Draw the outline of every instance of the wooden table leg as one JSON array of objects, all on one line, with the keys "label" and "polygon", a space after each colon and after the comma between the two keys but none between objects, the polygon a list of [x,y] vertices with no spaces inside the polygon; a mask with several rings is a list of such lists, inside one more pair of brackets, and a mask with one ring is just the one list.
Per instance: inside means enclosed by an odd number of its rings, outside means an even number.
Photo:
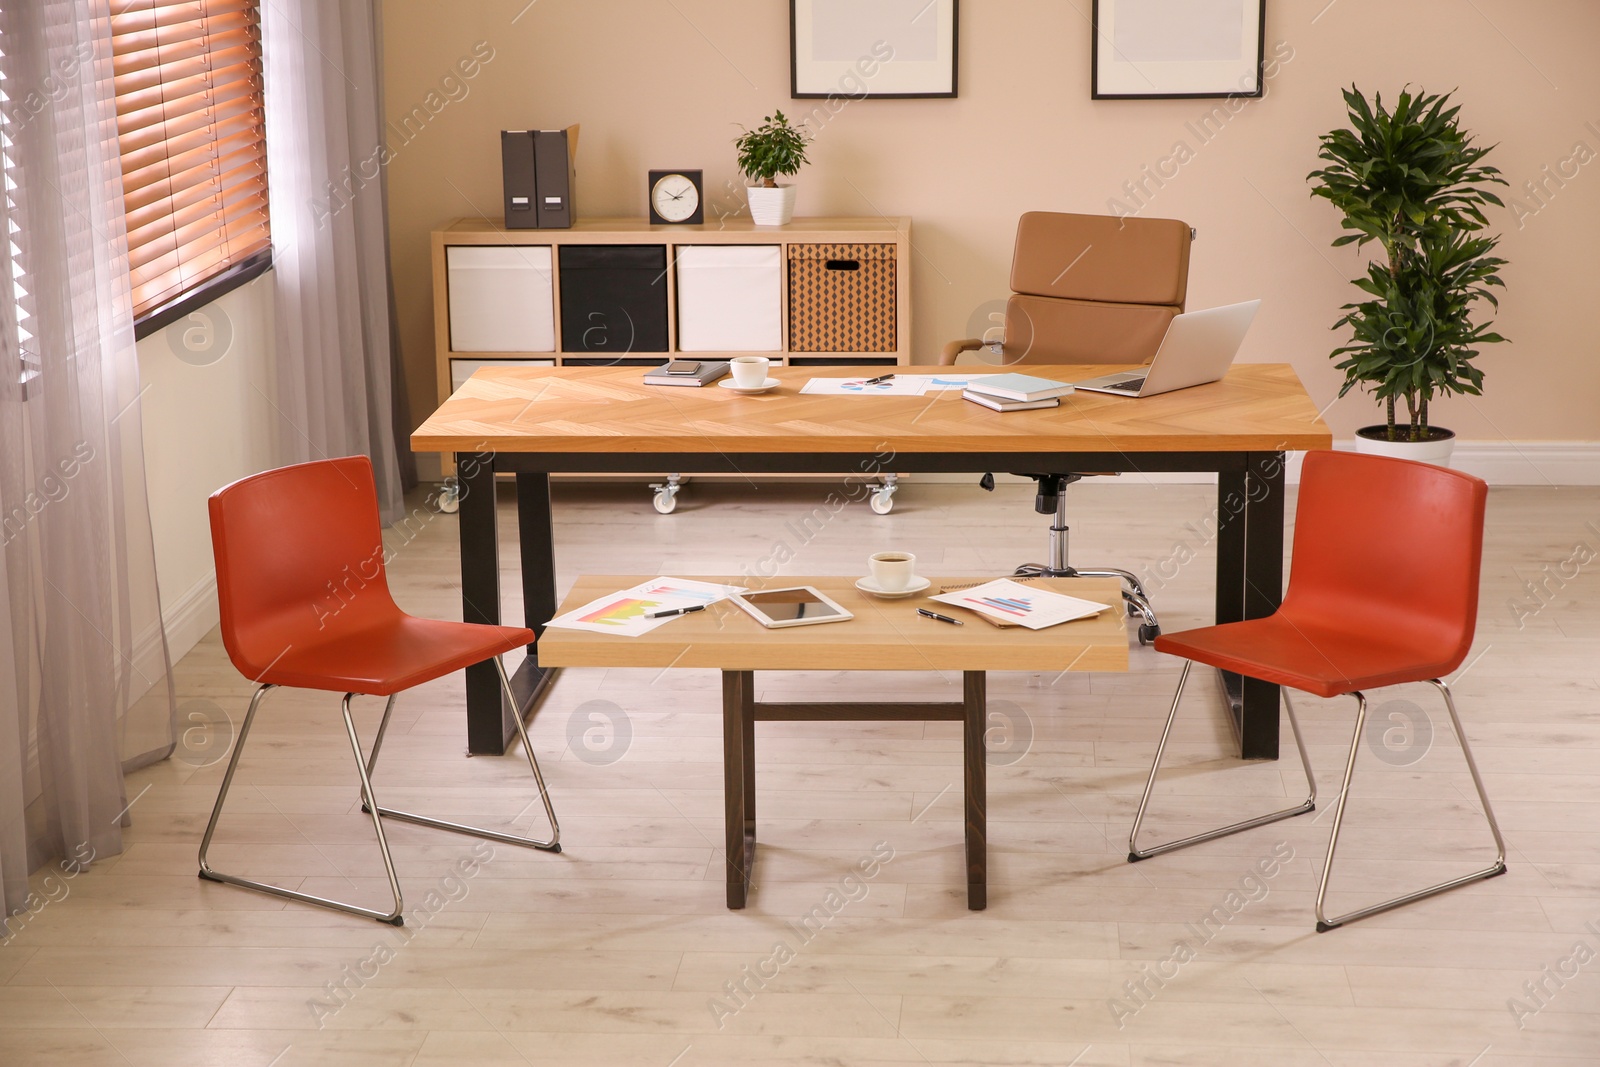
[{"label": "wooden table leg", "polygon": [[969,910],[985,910],[987,901],[986,864],[986,748],[984,736],[986,729],[986,673],[981,671],[966,671],[964,675],[964,743],[965,841]]},{"label": "wooden table leg", "polygon": [[753,698],[753,671],[723,671],[725,805],[726,897],[728,909],[742,909],[746,903],[754,859],[754,806],[747,807],[747,798],[753,796],[754,780],[753,749],[753,724],[751,717]]}]

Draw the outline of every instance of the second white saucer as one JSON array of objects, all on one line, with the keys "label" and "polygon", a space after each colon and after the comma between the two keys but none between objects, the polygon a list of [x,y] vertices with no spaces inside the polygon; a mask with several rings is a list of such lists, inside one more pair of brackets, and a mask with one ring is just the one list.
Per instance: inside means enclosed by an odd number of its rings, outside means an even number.
[{"label": "second white saucer", "polygon": [[858,580],[855,584],[859,590],[873,596],[885,599],[898,599],[913,596],[928,589],[932,584],[930,579],[914,575],[906,589],[895,591],[890,591],[882,589],[873,582],[869,575]]},{"label": "second white saucer", "polygon": [[765,392],[777,387],[781,382],[775,378],[768,378],[760,385],[748,387],[738,385],[731,377],[717,382],[718,387],[743,394],[757,394]]}]

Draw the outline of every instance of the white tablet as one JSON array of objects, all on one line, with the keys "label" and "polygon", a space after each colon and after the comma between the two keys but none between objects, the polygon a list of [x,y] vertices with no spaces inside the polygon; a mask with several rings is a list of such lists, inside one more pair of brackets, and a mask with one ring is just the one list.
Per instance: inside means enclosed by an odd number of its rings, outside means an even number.
[{"label": "white tablet", "polygon": [[782,628],[852,620],[853,614],[813,587],[792,587],[782,589],[751,591],[730,597],[734,602],[764,626],[770,628]]}]

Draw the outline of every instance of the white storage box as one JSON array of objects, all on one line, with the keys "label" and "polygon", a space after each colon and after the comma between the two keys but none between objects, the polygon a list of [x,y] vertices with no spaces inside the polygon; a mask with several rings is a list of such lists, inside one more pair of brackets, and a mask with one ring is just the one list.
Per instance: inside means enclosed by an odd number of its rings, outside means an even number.
[{"label": "white storage box", "polygon": [[527,360],[505,359],[479,360],[473,359],[450,359],[451,392],[459,389],[474,372],[485,366],[500,367],[555,367],[555,360]]},{"label": "white storage box", "polygon": [[552,352],[556,351],[551,247],[547,246],[476,247],[454,246],[446,248],[451,351],[465,352]]},{"label": "white storage box", "polygon": [[775,246],[681,246],[676,249],[676,273],[679,352],[778,352],[783,349],[782,316],[783,293],[781,247]]}]

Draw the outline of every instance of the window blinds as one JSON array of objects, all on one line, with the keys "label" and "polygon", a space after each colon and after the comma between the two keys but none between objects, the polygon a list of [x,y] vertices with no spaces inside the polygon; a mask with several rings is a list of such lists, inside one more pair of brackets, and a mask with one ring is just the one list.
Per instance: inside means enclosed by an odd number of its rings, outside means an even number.
[{"label": "window blinds", "polygon": [[185,292],[270,248],[263,101],[259,0],[128,0],[111,15],[116,101],[135,316],[142,317],[182,296]]}]

